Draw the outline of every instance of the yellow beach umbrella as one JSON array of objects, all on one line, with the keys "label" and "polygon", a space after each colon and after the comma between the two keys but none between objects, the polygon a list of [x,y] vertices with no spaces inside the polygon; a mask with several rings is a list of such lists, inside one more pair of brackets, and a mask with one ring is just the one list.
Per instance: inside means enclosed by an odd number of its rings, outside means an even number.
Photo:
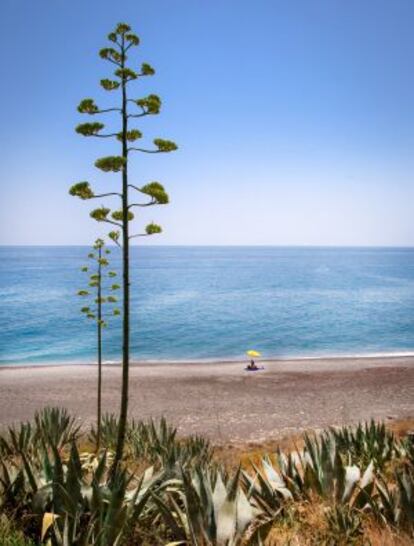
[{"label": "yellow beach umbrella", "polygon": [[261,353],[257,351],[253,350],[249,350],[245,353],[250,357],[260,357],[261,355]]}]

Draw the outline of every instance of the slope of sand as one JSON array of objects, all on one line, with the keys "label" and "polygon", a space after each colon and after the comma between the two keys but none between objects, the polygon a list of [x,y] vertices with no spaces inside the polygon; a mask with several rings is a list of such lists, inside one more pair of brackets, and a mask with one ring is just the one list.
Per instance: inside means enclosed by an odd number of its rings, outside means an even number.
[{"label": "slope of sand", "polygon": [[[303,430],[356,422],[373,418],[387,420],[414,416],[414,357],[404,357],[312,359],[306,360],[283,360],[264,362],[266,369],[260,372],[244,372],[245,363],[230,362],[200,363],[137,364],[130,368],[130,416],[138,419],[163,416],[178,426],[181,434],[196,433],[207,435],[216,442],[260,442]],[[60,365],[54,366],[11,367],[0,368],[0,426],[31,418],[35,410],[47,405],[62,405],[75,414],[83,424],[95,419],[96,367],[91,365]],[[118,365],[105,365],[104,370],[103,395],[103,411],[118,412],[121,371]]]}]

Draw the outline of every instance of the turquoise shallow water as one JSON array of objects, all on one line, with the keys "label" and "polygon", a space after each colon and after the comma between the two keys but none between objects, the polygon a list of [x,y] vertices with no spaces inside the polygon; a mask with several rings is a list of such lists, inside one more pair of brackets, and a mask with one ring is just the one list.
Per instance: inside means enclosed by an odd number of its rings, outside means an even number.
[{"label": "turquoise shallow water", "polygon": [[[132,326],[131,345],[133,358],[148,360],[238,358],[249,348],[261,350],[266,357],[337,355],[392,353],[414,353],[414,248],[393,248],[185,247],[134,247],[132,251]],[[79,314],[81,303],[75,292],[84,284],[85,276],[79,271],[88,251],[88,247],[0,247],[0,364],[93,361],[95,353],[95,328]],[[121,320],[114,318],[105,332],[104,353],[106,360],[119,360],[121,341]],[[114,248],[111,256],[115,269],[119,270],[119,250]]]}]

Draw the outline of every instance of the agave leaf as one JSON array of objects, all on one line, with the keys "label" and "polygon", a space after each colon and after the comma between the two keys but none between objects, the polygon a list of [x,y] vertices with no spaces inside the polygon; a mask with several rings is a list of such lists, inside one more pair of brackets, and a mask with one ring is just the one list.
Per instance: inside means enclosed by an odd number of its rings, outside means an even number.
[{"label": "agave leaf", "polygon": [[217,546],[224,546],[233,540],[236,530],[237,504],[235,499],[226,498],[223,504],[221,505],[216,517],[217,527]]},{"label": "agave leaf", "polygon": [[250,538],[249,543],[253,545],[263,546],[263,542],[266,538],[270,531],[273,525],[274,521],[271,519],[267,519],[258,524]]},{"label": "agave leaf", "polygon": [[22,450],[21,455],[26,473],[31,487],[33,492],[35,493],[36,492],[38,488],[36,480],[33,473],[31,465],[29,463],[25,453]]},{"label": "agave leaf", "polygon": [[181,466],[181,472],[183,483],[184,502],[187,516],[189,531],[191,535],[191,539],[194,544],[198,543],[197,537],[199,537],[203,535],[204,530],[207,530],[207,534],[211,537],[215,531],[214,518],[207,517],[207,529],[205,529],[202,523],[203,507],[201,504],[199,495],[194,487],[188,471],[184,471]]},{"label": "agave leaf", "polygon": [[218,473],[216,483],[213,492],[213,502],[215,517],[217,521],[217,516],[219,511],[221,507],[224,503],[227,497],[227,491],[220,473]]},{"label": "agave leaf", "polygon": [[342,503],[348,501],[356,485],[360,479],[361,475],[360,470],[357,466],[353,465],[354,466],[347,466],[345,469],[345,479],[344,488],[342,496]]},{"label": "agave leaf", "polygon": [[103,533],[104,541],[109,544],[114,544],[125,523],[126,513],[124,505],[124,498],[127,481],[125,472],[121,472],[118,476],[115,476],[110,493],[109,503],[103,524]]},{"label": "agave leaf", "polygon": [[372,460],[366,469],[361,479],[360,486],[363,490],[366,486],[372,482],[374,478],[374,464]]},{"label": "agave leaf", "polygon": [[242,534],[247,526],[249,525],[252,520],[254,516],[253,509],[248,500],[242,489],[239,489],[237,500],[237,511],[236,528],[238,533]]},{"label": "agave leaf", "polygon": [[372,461],[371,461],[364,473],[360,481],[359,486],[359,490],[354,499],[352,505],[356,508],[362,509],[365,505],[370,503],[374,487],[374,466]]},{"label": "agave leaf", "polygon": [[49,529],[53,524],[58,517],[60,516],[53,513],[47,512],[43,515],[42,521],[41,538],[42,543]]},{"label": "agave leaf", "polygon": [[274,489],[286,489],[286,484],[281,476],[269,463],[266,459],[263,459],[262,463],[265,474],[268,480],[271,484]]},{"label": "agave leaf", "polygon": [[50,501],[52,494],[52,485],[53,484],[49,483],[38,489],[33,496],[32,503],[32,509],[35,514],[40,514],[44,512],[46,508]]},{"label": "agave leaf", "polygon": [[175,519],[171,510],[165,502],[157,495],[153,492],[151,492],[151,496],[153,500],[159,509],[163,518],[168,526],[176,537],[181,541],[186,541],[186,537],[182,529],[178,525]]},{"label": "agave leaf", "polygon": [[103,478],[106,467],[107,455],[106,449],[99,460],[99,461],[94,474],[94,480],[99,484],[101,483]]}]

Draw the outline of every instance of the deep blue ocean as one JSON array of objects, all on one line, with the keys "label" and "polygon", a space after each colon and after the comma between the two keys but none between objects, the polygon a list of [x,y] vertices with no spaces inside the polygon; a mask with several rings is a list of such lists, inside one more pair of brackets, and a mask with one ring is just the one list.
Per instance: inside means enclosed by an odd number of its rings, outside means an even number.
[{"label": "deep blue ocean", "polygon": [[[132,314],[131,350],[134,359],[153,360],[239,358],[248,349],[260,350],[264,357],[273,357],[405,353],[414,353],[414,248],[201,247],[145,247],[132,248],[131,272]],[[89,362],[95,359],[95,325],[80,314],[80,308],[84,303],[75,293],[86,284],[86,276],[79,269],[87,261],[88,247],[0,247],[0,364],[63,362]],[[121,317],[112,317],[104,334],[104,356],[107,361],[119,361],[121,346]],[[112,267],[119,272],[120,251],[112,247]]]}]

